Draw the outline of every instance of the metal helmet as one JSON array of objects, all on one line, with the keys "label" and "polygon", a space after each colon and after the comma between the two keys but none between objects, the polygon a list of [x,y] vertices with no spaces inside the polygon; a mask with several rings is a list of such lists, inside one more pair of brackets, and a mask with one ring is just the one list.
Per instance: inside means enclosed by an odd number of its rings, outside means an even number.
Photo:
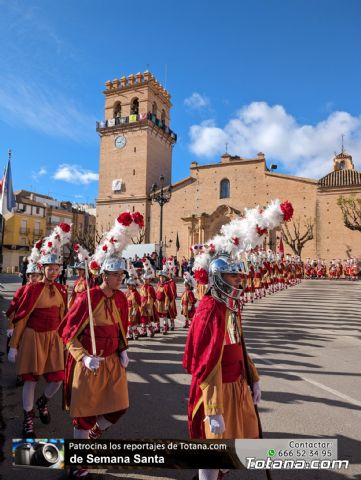
[{"label": "metal helmet", "polygon": [[26,274],[41,274],[41,271],[37,264],[33,263],[29,263],[26,270]]},{"label": "metal helmet", "polygon": [[170,276],[168,270],[164,269],[160,271],[157,274],[159,277],[162,276],[168,279],[170,278]]},{"label": "metal helmet", "polygon": [[109,272],[113,272],[126,271],[126,267],[125,262],[122,258],[118,258],[118,257],[113,256],[111,257],[107,257],[104,261],[101,267],[100,272],[101,273]]},{"label": "metal helmet", "polygon": [[143,275],[143,279],[151,279],[155,276],[153,274],[149,272],[145,272]]},{"label": "metal helmet", "polygon": [[48,265],[55,264],[60,265],[63,263],[61,257],[58,255],[54,253],[51,253],[44,255],[40,258],[40,262],[43,266]]},{"label": "metal helmet", "polygon": [[130,277],[125,281],[127,282],[125,282],[127,286],[137,286],[137,282],[134,278]]},{"label": "metal helmet", "polygon": [[235,261],[232,261],[230,257],[227,253],[222,253],[210,262],[209,271],[209,280],[210,286],[213,286],[220,294],[225,296],[233,300],[238,300],[242,293],[242,289],[233,287],[226,282],[223,278],[223,274],[239,274],[243,273],[240,263]]}]

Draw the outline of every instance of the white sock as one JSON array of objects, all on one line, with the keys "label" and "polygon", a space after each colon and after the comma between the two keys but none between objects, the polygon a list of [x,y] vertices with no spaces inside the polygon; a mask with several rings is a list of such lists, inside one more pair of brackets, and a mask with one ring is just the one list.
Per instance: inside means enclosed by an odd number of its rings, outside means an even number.
[{"label": "white sock", "polygon": [[99,427],[102,431],[106,430],[108,428],[113,424],[107,420],[105,418],[103,415],[99,415],[101,416],[97,416],[96,420]]},{"label": "white sock", "polygon": [[27,412],[31,411],[33,408],[34,404],[34,400],[35,390],[37,382],[27,381],[25,381],[23,386],[22,395],[23,409]]},{"label": "white sock", "polygon": [[87,439],[89,438],[88,431],[89,430],[79,429],[74,427],[73,431],[73,435],[74,439]]},{"label": "white sock", "polygon": [[218,469],[199,469],[199,480],[217,480],[218,475],[219,471]]},{"label": "white sock", "polygon": [[60,382],[51,382],[47,383],[45,389],[44,388],[44,393],[47,399],[48,399],[52,398],[62,385],[62,381],[58,381]]}]

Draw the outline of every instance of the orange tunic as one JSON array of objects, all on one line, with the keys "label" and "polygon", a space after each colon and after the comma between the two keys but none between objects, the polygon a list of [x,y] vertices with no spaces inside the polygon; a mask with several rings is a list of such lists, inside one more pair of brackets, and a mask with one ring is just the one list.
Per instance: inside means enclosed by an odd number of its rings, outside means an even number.
[{"label": "orange tunic", "polygon": [[49,285],[47,283],[43,289],[30,316],[22,319],[15,323],[14,333],[10,342],[10,346],[18,349],[18,354],[16,363],[17,373],[19,375],[30,373],[34,375],[42,375],[46,373],[59,371],[64,369],[64,348],[61,340],[58,334],[57,328],[52,328],[51,330],[39,331],[36,326],[36,321],[41,316],[46,317],[52,315],[55,322],[59,325],[65,310],[64,300],[57,288],[53,287],[51,292]]},{"label": "orange tunic", "polygon": [[[222,381],[222,362],[216,368],[212,376],[203,390],[202,395],[205,415],[213,415],[222,414],[225,422],[225,432],[221,435],[216,435],[210,432],[209,422],[205,421],[204,425],[205,429],[205,435],[207,439],[221,439],[250,438],[254,439],[259,437],[258,422],[251,393],[243,374],[237,380],[229,382]],[[224,342],[224,347],[227,345],[235,345],[239,340],[235,334],[231,318],[231,313],[227,310],[227,317],[226,334]],[[256,368],[248,356],[248,361],[251,371],[252,381],[257,382],[259,378]],[[241,331],[240,318],[237,317],[239,332]]]},{"label": "orange tunic", "polygon": [[85,278],[84,277],[80,277],[75,281],[73,290],[70,299],[68,303],[68,307],[70,310],[70,308],[73,304],[77,296],[78,295],[86,290],[87,286],[87,283]]},{"label": "orange tunic", "polygon": [[[109,355],[104,355],[104,361],[102,361],[100,367],[95,375],[83,365],[81,360],[84,355],[90,355],[79,339],[82,332],[72,339],[67,343],[67,348],[76,361],[73,374],[71,399],[70,408],[70,415],[74,417],[84,417],[105,414],[129,408],[128,386],[127,381],[126,370],[121,366],[118,351],[115,351]],[[93,312],[95,330],[98,327],[116,327],[114,331],[118,336],[112,340],[117,344],[122,323],[114,298],[102,299]],[[97,355],[102,356],[104,352],[97,349]],[[112,311],[112,316],[107,312]],[[96,341],[98,342],[96,330]]]}]

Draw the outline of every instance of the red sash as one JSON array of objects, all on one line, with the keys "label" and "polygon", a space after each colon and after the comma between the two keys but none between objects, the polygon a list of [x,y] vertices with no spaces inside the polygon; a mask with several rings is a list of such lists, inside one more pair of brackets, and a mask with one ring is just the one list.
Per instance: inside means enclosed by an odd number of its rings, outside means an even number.
[{"label": "red sash", "polygon": [[[96,348],[97,354],[106,357],[111,355],[118,350],[119,342],[119,331],[116,325],[107,325],[103,326],[94,326],[94,330],[96,343]],[[85,349],[91,354],[92,352],[90,331],[90,327],[88,325],[84,330],[84,332],[81,338],[81,342]]]},{"label": "red sash", "polygon": [[225,345],[224,347],[222,359],[221,363],[222,371],[222,383],[231,383],[237,381],[242,375],[244,370],[243,361],[243,352],[241,344],[232,344],[230,345]]},{"label": "red sash", "polygon": [[27,327],[39,332],[53,331],[58,328],[61,320],[60,317],[60,308],[56,306],[54,306],[47,308],[35,308],[32,313],[27,323]]}]

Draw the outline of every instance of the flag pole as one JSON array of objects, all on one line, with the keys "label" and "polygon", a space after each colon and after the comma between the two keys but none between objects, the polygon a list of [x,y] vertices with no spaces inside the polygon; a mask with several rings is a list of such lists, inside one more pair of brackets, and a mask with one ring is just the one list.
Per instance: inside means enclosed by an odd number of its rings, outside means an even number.
[{"label": "flag pole", "polygon": [[94,327],[94,321],[92,308],[91,304],[90,293],[89,281],[90,282],[89,276],[88,265],[87,260],[85,260],[85,271],[87,287],[88,310],[89,314],[89,323],[91,340],[92,350],[92,355],[96,357],[96,345]]}]

